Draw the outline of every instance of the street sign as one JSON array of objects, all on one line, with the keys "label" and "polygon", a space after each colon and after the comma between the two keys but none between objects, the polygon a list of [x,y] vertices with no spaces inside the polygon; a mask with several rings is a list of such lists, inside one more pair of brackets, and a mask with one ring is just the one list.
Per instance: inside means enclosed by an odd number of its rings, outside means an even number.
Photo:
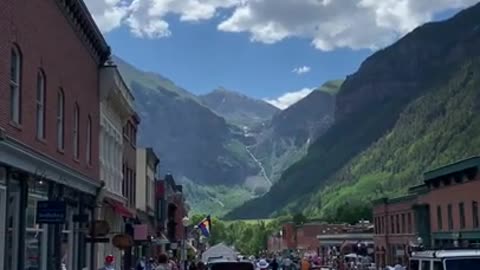
[{"label": "street sign", "polygon": [[65,223],[66,215],[66,206],[65,202],[61,201],[38,201],[37,203],[36,222],[39,224],[61,224]]}]

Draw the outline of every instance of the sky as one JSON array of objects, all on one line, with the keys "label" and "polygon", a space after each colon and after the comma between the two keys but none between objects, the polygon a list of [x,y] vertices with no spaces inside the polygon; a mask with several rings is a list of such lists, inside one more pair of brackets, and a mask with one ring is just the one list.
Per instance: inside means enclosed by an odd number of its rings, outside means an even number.
[{"label": "sky", "polygon": [[460,9],[473,5],[480,0],[84,0],[115,54],[140,69],[158,73],[170,79],[180,86],[196,94],[204,94],[220,86],[252,97],[265,100],[283,109],[309,94],[314,88],[331,79],[340,79],[356,71],[363,60],[377,50],[389,45],[416,27],[426,22],[448,18]]}]

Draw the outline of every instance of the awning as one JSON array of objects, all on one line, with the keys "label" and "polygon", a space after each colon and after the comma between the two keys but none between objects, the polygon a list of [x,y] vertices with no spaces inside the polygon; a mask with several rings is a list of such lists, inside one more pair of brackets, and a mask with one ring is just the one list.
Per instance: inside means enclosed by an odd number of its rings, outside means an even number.
[{"label": "awning", "polygon": [[134,214],[126,207],[120,202],[119,202],[112,200],[106,200],[107,203],[113,208],[116,213],[124,217],[129,218],[133,218],[134,216]]}]

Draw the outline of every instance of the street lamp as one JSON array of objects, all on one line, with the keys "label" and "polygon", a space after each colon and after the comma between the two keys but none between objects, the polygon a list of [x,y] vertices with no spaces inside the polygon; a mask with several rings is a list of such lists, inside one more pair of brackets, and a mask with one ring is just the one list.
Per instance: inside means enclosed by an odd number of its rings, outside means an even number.
[{"label": "street lamp", "polygon": [[184,227],[183,247],[183,253],[184,259],[183,257],[184,263],[184,270],[187,270],[188,266],[187,257],[187,249],[186,245],[188,234],[188,227],[190,223],[190,221],[188,217],[186,215],[182,220],[182,224]]}]

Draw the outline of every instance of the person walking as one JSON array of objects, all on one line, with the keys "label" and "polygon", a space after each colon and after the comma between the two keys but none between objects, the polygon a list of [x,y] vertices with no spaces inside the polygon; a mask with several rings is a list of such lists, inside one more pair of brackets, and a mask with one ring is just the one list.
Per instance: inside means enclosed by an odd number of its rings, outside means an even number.
[{"label": "person walking", "polygon": [[155,269],[156,270],[171,270],[168,259],[168,256],[162,253],[158,257],[158,264]]},{"label": "person walking", "polygon": [[113,255],[109,255],[105,257],[104,266],[99,269],[100,270],[115,270],[114,263],[114,257]]}]

